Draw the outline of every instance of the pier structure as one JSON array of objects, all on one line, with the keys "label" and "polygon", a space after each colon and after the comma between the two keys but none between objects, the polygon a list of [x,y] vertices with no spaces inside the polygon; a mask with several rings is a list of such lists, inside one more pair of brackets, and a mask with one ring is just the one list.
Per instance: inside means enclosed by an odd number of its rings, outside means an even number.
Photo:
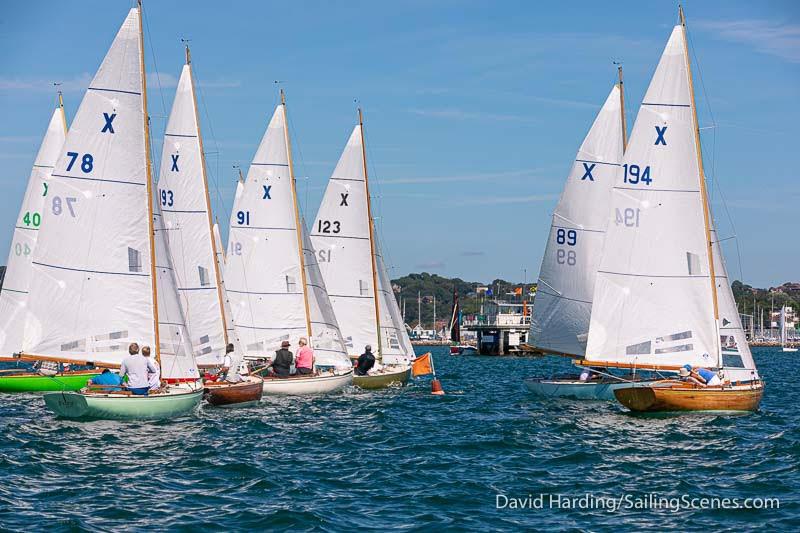
[{"label": "pier structure", "polygon": [[477,347],[481,355],[522,355],[526,353],[520,348],[527,343],[530,325],[530,307],[527,302],[517,303],[512,303],[501,301],[487,301],[482,306],[482,313],[466,317],[462,322],[462,330],[477,332]]}]

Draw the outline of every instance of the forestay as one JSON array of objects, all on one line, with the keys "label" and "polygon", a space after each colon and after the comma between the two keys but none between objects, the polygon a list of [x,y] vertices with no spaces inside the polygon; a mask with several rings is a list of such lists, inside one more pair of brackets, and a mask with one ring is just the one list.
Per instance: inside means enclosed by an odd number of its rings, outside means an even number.
[{"label": "forestay", "polygon": [[118,364],[126,354],[129,342],[154,345],[154,307],[151,277],[147,164],[139,18],[137,9],[131,9],[82,101],[50,179],[41,228],[33,258],[29,301],[30,315],[25,327],[24,349],[28,353],[68,360],[88,360]]},{"label": "forestay", "polygon": [[602,252],[608,218],[611,189],[622,159],[625,133],[622,129],[620,87],[615,85],[597,116],[579,150],[553,215],[551,228],[542,262],[532,314],[531,325],[532,344],[539,349],[580,356],[585,354],[596,274]]},{"label": "forestay", "polygon": [[225,351],[226,335],[222,300],[215,259],[207,182],[190,63],[183,66],[164,139],[157,199],[162,211],[179,292],[185,304],[185,312],[192,338],[191,343],[199,364],[220,364]]},{"label": "forestay", "polygon": [[[296,203],[289,165],[284,106],[279,105],[275,111],[247,174],[243,187],[237,194],[232,212],[225,272],[226,289],[231,302],[235,327],[246,358],[271,356],[283,340],[289,340],[295,348],[300,337],[311,336],[318,363],[326,350],[344,355],[344,348],[335,320],[325,316],[325,309],[313,304],[319,299],[327,302],[327,294],[317,296],[315,287],[304,287],[304,278],[301,270],[299,245],[306,237],[298,237]],[[336,334],[334,339],[324,338],[321,332],[313,331],[314,324],[327,324]],[[325,289],[320,277],[316,284]],[[305,313],[307,301],[310,317]],[[305,288],[310,292],[306,301]]]},{"label": "forestay", "polygon": [[687,61],[684,50],[684,28],[676,25],[642,103],[621,168],[617,175],[611,197],[610,219],[606,236],[605,247],[596,282],[586,356],[587,360],[643,365],[674,366],[688,364],[717,367],[719,355],[717,326],[714,317],[700,175]]},{"label": "forestay", "polygon": [[47,182],[59,156],[66,137],[66,119],[63,106],[59,103],[53,113],[43,140],[34,162],[13,234],[0,299],[0,357],[8,357],[22,350],[24,327],[29,315],[28,292],[31,276],[31,261],[42,219],[43,210],[48,192]]}]

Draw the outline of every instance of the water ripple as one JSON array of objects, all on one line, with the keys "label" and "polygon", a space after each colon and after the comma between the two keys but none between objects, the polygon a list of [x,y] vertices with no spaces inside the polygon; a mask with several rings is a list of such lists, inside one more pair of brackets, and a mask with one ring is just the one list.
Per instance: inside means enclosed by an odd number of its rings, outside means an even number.
[{"label": "water ripple", "polygon": [[[773,529],[791,529],[799,520],[800,417],[797,411],[800,385],[781,369],[793,362],[782,352],[764,349],[755,353],[768,386],[761,411],[747,416],[695,415],[648,417],[632,415],[616,404],[544,400],[523,392],[522,376],[564,371],[566,362],[559,360],[448,357],[443,349],[434,351],[447,396],[431,396],[427,379],[419,379],[404,389],[365,391],[355,388],[324,397],[268,398],[256,407],[228,411],[204,407],[194,414],[174,421],[125,423],[106,421],[78,422],[54,419],[37,395],[0,395],[0,468],[4,475],[0,490],[0,527],[13,530],[47,529],[57,531],[167,529],[338,531],[358,528],[407,530],[443,528],[478,530],[549,528],[587,530],[664,528],[749,530],[768,522]],[[680,510],[626,509],[616,512],[581,508],[495,509],[497,494],[520,498],[539,495],[580,497],[587,493],[609,496],[657,494],[662,497],[779,497],[780,510]]]}]

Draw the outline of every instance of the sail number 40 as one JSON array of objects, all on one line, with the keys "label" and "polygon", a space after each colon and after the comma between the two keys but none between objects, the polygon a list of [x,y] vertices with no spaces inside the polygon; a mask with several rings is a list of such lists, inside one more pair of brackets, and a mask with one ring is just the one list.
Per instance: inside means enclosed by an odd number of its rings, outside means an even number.
[{"label": "sail number 40", "polygon": [[639,165],[633,164],[623,164],[624,174],[624,183],[634,184],[643,183],[649,186],[653,179],[650,176],[650,168],[648,165],[642,169]]}]

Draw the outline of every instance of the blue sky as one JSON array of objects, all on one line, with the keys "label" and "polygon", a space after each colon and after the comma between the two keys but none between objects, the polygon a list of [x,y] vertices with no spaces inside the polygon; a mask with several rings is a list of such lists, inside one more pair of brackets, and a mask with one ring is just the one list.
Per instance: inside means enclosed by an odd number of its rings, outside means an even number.
[{"label": "blue sky", "polygon": [[[227,222],[235,184],[235,163],[246,169],[277,101],[276,79],[286,90],[302,201],[308,219],[314,216],[327,179],[355,122],[355,99],[364,107],[369,157],[381,233],[395,277],[413,271],[426,271],[473,280],[509,279],[536,278],[553,209],[576,150],[616,78],[613,60],[624,62],[629,128],[678,12],[676,2],[588,2],[430,1],[392,2],[145,2],[147,64],[156,156],[183,59],[181,36],[191,40],[195,71],[201,90],[202,120],[215,206],[220,219]],[[695,73],[708,174],[714,174],[713,201],[721,238],[732,237],[724,246],[731,276],[762,287],[800,279],[800,179],[796,172],[797,128],[800,114],[800,2],[691,1],[684,3],[696,59]],[[26,181],[54,101],[53,81],[61,81],[69,120],[132,2],[126,1],[90,1],[73,4],[28,1],[4,8],[0,29],[0,166],[0,255],[5,257]]]}]

